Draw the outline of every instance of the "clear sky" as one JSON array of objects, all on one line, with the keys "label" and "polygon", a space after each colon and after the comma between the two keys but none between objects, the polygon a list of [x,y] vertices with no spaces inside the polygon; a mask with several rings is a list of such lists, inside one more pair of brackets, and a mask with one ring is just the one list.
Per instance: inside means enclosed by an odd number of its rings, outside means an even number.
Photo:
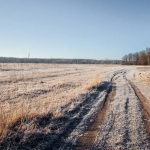
[{"label": "clear sky", "polygon": [[123,55],[143,50],[150,46],[150,0],[0,0],[0,56],[21,57],[27,57],[29,52],[30,52],[31,57],[46,58],[76,58],[99,59],[103,59],[107,58],[112,59],[121,59]]}]

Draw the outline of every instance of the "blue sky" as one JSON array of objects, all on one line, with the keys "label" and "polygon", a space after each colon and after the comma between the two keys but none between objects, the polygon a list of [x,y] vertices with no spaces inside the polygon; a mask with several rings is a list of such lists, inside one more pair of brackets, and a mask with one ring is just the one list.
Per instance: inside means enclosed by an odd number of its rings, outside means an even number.
[{"label": "blue sky", "polygon": [[99,59],[103,59],[107,58],[112,59],[121,59],[123,55],[143,50],[150,46],[150,0],[42,0],[0,0],[0,56],[21,57],[27,57],[29,52],[30,52],[31,57],[46,58],[76,58]]}]

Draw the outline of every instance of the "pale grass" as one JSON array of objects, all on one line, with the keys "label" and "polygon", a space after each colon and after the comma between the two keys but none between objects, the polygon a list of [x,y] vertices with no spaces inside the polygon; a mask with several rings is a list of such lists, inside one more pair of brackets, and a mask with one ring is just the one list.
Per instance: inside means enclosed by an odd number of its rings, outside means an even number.
[{"label": "pale grass", "polygon": [[135,78],[136,80],[146,86],[150,86],[150,73],[148,72],[149,73],[145,72],[147,73],[143,72],[143,74],[141,71],[140,73],[136,73]]},{"label": "pale grass", "polygon": [[[116,66],[92,65],[71,65],[43,64],[2,64],[0,69],[25,69],[22,71],[2,71],[0,75],[0,81],[19,81],[17,82],[5,83],[0,85],[1,90],[0,93],[1,94],[0,101],[0,116],[1,120],[0,123],[0,127],[1,139],[5,137],[9,132],[9,128],[17,122],[22,121],[47,114],[48,112],[52,112],[54,118],[58,119],[64,116],[63,112],[62,112],[61,108],[71,102],[72,104],[69,110],[73,110],[75,106],[74,101],[76,99],[82,94],[88,93],[93,86],[97,86],[100,83],[104,81],[106,76],[111,72],[113,72],[121,68],[120,66]],[[26,80],[30,78],[32,80]]]},{"label": "pale grass", "polygon": [[16,75],[13,71],[10,75],[10,76],[0,79],[0,82],[15,82],[31,79],[37,79],[50,77],[61,76],[71,73],[72,73],[72,71],[58,72],[45,72],[47,73],[40,72],[37,74],[38,73],[33,71],[31,74],[31,72],[27,74],[28,73],[23,74],[23,73],[19,75]]},{"label": "pale grass", "polygon": [[[15,111],[12,111],[8,113],[6,113],[3,107],[1,107],[0,112],[0,119],[1,117],[0,122],[0,141],[2,141],[10,131],[9,132],[9,128],[10,128],[16,124],[18,122],[21,126],[22,122],[23,122],[29,119],[32,119],[38,116],[40,114],[37,112],[32,110],[28,111],[30,110],[24,110],[28,108],[24,108],[24,106],[21,106],[23,107]],[[19,131],[20,126],[16,126],[16,129]]]},{"label": "pale grass", "polygon": [[95,86],[99,85],[98,84],[103,82],[103,78],[104,78],[101,74],[101,76],[96,75],[93,77],[94,78],[90,80],[87,85],[86,84],[84,88],[88,90]]}]

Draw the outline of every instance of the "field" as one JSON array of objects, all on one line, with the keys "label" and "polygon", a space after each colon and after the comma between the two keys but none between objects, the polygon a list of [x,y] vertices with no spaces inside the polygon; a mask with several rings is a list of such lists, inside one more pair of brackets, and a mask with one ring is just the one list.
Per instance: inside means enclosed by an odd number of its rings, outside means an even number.
[{"label": "field", "polygon": [[86,64],[27,64],[15,63],[13,64],[0,64],[0,145],[0,149],[120,149],[148,149],[149,145],[150,127],[148,122],[150,118],[150,96],[149,92],[150,86],[150,74],[149,67],[135,66],[108,65]]}]

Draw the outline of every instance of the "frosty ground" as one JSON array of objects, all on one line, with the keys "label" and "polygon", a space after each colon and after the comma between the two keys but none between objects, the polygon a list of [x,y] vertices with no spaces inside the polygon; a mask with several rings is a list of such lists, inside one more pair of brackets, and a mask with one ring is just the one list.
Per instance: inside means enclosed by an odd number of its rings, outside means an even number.
[{"label": "frosty ground", "polygon": [[[27,64],[1,64],[0,84],[1,88],[0,94],[1,120],[0,126],[1,136],[1,141],[0,148],[3,149],[81,149],[130,149],[149,149],[149,135],[144,121],[145,117],[142,110],[142,106],[140,98],[137,95],[129,80],[139,88],[141,92],[147,99],[147,105],[149,106],[150,96],[148,92],[149,88],[149,67],[143,67],[112,65],[70,65],[44,64]],[[105,108],[105,112],[101,120],[95,121],[97,116],[101,113],[101,108]],[[112,85],[115,86],[115,95],[112,96],[110,102],[108,98],[112,90]],[[95,122],[97,124],[92,132],[91,137],[88,135],[90,126],[94,126]],[[92,144],[88,144],[87,138],[91,138]],[[105,106],[107,102],[107,108]]]}]

